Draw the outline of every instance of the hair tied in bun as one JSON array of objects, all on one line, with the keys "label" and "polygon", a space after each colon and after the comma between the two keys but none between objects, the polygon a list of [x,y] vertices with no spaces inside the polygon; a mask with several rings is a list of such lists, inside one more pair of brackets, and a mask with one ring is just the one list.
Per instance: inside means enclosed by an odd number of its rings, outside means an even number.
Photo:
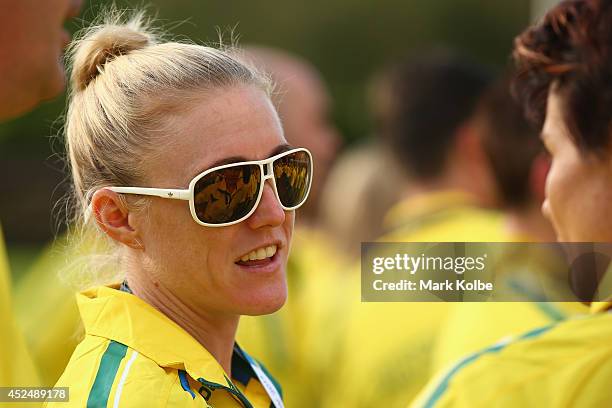
[{"label": "hair tied in bun", "polygon": [[82,91],[99,75],[103,72],[104,66],[119,57],[144,48],[155,43],[155,38],[145,25],[143,13],[139,13],[124,24],[119,23],[120,16],[115,17],[114,21],[89,28],[80,39],[76,40],[72,45],[73,49],[71,81],[73,90]]}]

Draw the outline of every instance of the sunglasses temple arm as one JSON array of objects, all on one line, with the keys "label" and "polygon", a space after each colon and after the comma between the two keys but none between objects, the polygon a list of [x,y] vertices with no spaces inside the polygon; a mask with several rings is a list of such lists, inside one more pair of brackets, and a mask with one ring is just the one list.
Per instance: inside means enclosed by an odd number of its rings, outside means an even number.
[{"label": "sunglasses temple arm", "polygon": [[108,187],[109,190],[119,193],[126,194],[133,194],[151,196],[155,196],[163,198],[182,200],[190,200],[190,190],[174,189],[143,188],[139,187]]}]

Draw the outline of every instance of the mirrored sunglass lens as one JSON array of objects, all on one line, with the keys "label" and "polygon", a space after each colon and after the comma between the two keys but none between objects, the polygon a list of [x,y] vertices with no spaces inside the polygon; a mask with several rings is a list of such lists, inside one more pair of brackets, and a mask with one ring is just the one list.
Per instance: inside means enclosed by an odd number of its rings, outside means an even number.
[{"label": "mirrored sunglass lens", "polygon": [[259,192],[261,176],[260,166],[255,165],[243,165],[218,170],[211,173],[198,180],[194,188],[194,200],[196,215],[200,221],[211,224],[220,224],[235,221],[245,216],[255,205]]},{"label": "mirrored sunglass lens", "polygon": [[273,164],[276,186],[281,203],[286,207],[294,207],[301,204],[307,195],[310,184],[311,171],[310,156],[305,151],[298,151],[275,160]]}]

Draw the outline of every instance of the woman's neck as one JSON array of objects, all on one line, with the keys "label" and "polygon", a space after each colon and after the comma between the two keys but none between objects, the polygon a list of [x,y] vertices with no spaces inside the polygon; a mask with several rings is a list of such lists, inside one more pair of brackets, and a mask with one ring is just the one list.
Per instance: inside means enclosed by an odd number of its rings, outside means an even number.
[{"label": "woman's neck", "polygon": [[239,315],[221,315],[214,313],[208,313],[204,311],[195,309],[161,285],[151,282],[139,280],[129,280],[129,286],[133,293],[160,311],[176,323],[201,344],[219,363],[231,379],[231,364],[236,332],[239,320]]}]

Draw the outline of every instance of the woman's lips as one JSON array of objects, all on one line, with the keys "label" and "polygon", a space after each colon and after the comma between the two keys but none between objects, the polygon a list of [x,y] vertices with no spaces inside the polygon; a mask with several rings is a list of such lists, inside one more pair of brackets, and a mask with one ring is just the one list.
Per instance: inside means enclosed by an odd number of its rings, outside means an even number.
[{"label": "woman's lips", "polygon": [[235,262],[235,264],[245,271],[252,272],[258,272],[263,273],[276,271],[280,265],[280,258],[278,250],[272,257],[258,260],[240,261]]}]

